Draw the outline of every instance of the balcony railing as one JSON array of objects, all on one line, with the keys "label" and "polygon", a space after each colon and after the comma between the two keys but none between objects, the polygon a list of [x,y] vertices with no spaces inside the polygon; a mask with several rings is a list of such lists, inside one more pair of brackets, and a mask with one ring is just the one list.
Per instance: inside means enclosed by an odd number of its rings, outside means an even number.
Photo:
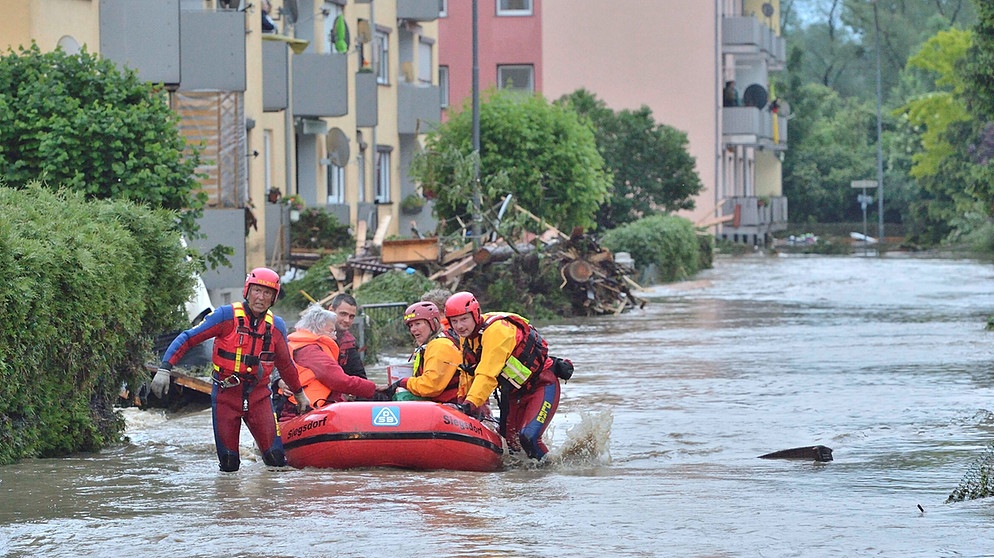
[{"label": "balcony railing", "polygon": [[754,17],[746,16],[723,17],[723,52],[739,54],[764,54],[767,58],[771,70],[779,70],[784,68],[786,63],[786,49],[785,40],[774,32],[771,28]]},{"label": "balcony railing", "polygon": [[788,141],[787,134],[787,119],[772,112],[766,108],[746,107],[723,107],[722,114],[724,141],[726,145],[745,145],[780,151],[786,150]]},{"label": "balcony railing", "polygon": [[437,20],[439,12],[439,2],[436,0],[397,0],[396,14],[398,19],[417,21],[424,22]]},{"label": "balcony railing", "polygon": [[398,133],[405,134],[425,133],[440,121],[441,105],[440,88],[436,86],[421,86],[402,82],[397,85],[398,99]]},{"label": "balcony railing", "polygon": [[760,197],[756,196],[736,196],[726,199],[721,206],[722,216],[727,219],[723,224],[723,232],[727,233],[734,232],[740,234],[762,234],[786,229],[788,221],[788,209],[787,198],[783,196]]}]

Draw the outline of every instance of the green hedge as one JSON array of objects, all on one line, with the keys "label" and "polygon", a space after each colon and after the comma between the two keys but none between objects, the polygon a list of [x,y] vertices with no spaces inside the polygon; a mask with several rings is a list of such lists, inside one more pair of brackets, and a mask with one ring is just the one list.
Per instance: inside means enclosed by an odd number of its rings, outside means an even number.
[{"label": "green hedge", "polygon": [[25,457],[50,457],[81,451],[93,451],[119,439],[124,424],[112,408],[123,385],[136,385],[149,379],[144,365],[150,354],[152,333],[178,328],[185,320],[182,307],[193,288],[191,269],[174,227],[175,214],[120,201],[85,201],[81,194],[66,191],[52,192],[35,183],[20,191],[0,186],[0,288],[0,305],[4,310],[5,327],[0,330],[0,465]]},{"label": "green hedge", "polygon": [[[600,242],[615,253],[622,252],[630,253],[637,269],[644,270],[654,267],[656,271],[653,280],[664,282],[684,279],[709,266],[710,255],[701,253],[703,246],[691,222],[684,218],[666,215],[654,215],[606,232]],[[712,244],[704,244],[710,248]]]}]

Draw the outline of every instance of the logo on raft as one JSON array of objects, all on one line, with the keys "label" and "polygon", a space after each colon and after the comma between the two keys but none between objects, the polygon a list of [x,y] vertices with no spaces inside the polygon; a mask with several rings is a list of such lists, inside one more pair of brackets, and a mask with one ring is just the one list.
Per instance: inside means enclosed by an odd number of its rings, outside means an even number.
[{"label": "logo on raft", "polygon": [[455,426],[462,430],[468,430],[476,434],[481,435],[483,431],[481,427],[477,426],[458,418],[446,414],[443,418],[443,424],[450,424]]},{"label": "logo on raft", "polygon": [[374,406],[372,409],[372,426],[391,427],[395,427],[400,425],[400,411],[398,407],[378,407]]},{"label": "logo on raft", "polygon": [[320,420],[311,421],[301,426],[293,428],[287,432],[286,437],[287,439],[296,437],[311,429],[325,425],[327,420],[327,416],[323,416]]}]

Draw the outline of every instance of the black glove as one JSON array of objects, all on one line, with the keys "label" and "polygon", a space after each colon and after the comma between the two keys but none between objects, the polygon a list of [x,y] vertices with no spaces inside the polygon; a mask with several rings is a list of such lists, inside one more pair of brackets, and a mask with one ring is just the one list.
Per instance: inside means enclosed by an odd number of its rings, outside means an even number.
[{"label": "black glove", "polygon": [[454,405],[459,411],[467,415],[478,419],[481,415],[481,411],[479,407],[469,401],[465,401],[465,402]]},{"label": "black glove", "polygon": [[387,394],[390,399],[392,399],[396,393],[397,390],[400,386],[404,379],[400,379],[395,381],[384,388],[383,393]]},{"label": "black glove", "polygon": [[376,390],[372,397],[372,401],[377,402],[386,402],[392,400],[392,396],[388,395],[385,390]]}]

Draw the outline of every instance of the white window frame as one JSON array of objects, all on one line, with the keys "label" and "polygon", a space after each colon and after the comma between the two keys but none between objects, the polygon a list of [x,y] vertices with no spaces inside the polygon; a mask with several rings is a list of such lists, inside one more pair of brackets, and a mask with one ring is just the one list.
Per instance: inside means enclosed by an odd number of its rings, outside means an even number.
[{"label": "white window frame", "polygon": [[377,84],[390,85],[389,72],[389,43],[390,35],[383,31],[377,30],[375,33],[374,46],[375,50],[374,59],[376,66]]},{"label": "white window frame", "polygon": [[513,0],[496,0],[496,15],[502,17],[508,16],[512,17],[527,16],[533,15],[533,4],[532,0],[518,0],[527,7],[521,8],[508,6]]},{"label": "white window frame", "polygon": [[[497,84],[500,89],[506,89],[512,91],[516,91],[534,93],[535,89],[535,75],[534,66],[530,64],[507,64],[507,65],[497,65]],[[512,83],[514,76],[504,76],[505,71],[518,71],[528,69],[528,82],[525,87],[515,84],[512,88],[505,87],[505,82],[507,78],[511,78]]]},{"label": "white window frame", "polygon": [[390,193],[391,163],[391,153],[392,149],[388,146],[378,146],[376,150],[376,177],[374,202],[380,204],[390,203],[391,197]]},{"label": "white window frame", "polygon": [[327,203],[332,204],[345,204],[345,191],[346,187],[345,178],[345,168],[331,163],[328,167],[328,188]]},{"label": "white window frame", "polygon": [[449,67],[440,65],[438,71],[438,75],[440,94],[441,108],[447,108],[449,105]]},{"label": "white window frame", "polygon": [[417,81],[422,84],[432,85],[432,62],[434,46],[433,42],[422,38],[418,43],[417,63],[418,61]]},{"label": "white window frame", "polygon": [[443,18],[448,16],[447,4],[447,0],[439,0],[439,10],[438,17]]}]

